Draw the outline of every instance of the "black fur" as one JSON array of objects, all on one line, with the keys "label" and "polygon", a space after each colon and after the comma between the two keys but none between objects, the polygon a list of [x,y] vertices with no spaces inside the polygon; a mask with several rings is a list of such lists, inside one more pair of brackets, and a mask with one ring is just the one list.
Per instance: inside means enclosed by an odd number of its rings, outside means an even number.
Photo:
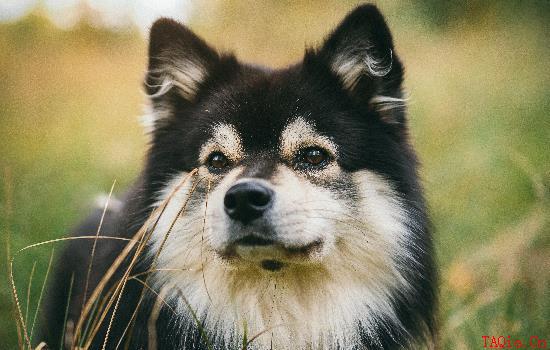
[{"label": "black fur", "polygon": [[[207,72],[205,79],[200,82],[195,96],[186,99],[174,89],[165,94],[152,98],[153,106],[170,106],[172,114],[169,118],[158,121],[152,139],[144,171],[125,199],[124,209],[118,213],[108,212],[101,234],[131,238],[149,215],[157,193],[172,175],[197,167],[199,147],[208,136],[208,131],[213,122],[226,121],[234,125],[245,135],[244,146],[252,156],[244,160],[248,176],[269,178],[277,161],[278,137],[289,118],[297,114],[310,116],[318,130],[336,143],[340,150],[339,165],[348,173],[367,168],[390,179],[415,218],[416,226],[409,228],[416,233],[413,253],[420,263],[404,273],[414,287],[414,294],[394,294],[394,305],[405,332],[390,320],[379,325],[376,338],[362,333],[364,348],[396,349],[431,340],[435,334],[436,276],[428,218],[417,174],[417,160],[409,142],[407,122],[403,108],[379,113],[370,101],[375,94],[402,98],[403,67],[394,49],[390,33],[381,14],[374,6],[366,5],[358,8],[348,15],[319,49],[307,51],[302,62],[282,70],[272,70],[240,63],[231,55],[220,55],[184,26],[168,19],[158,20],[151,29],[149,73],[146,78],[145,89],[151,95],[156,93],[161,82],[158,72],[168,57],[172,59],[191,59],[201,64]],[[43,337],[52,348],[58,348],[70,278],[74,275],[74,284],[69,317],[75,323],[79,316],[92,241],[87,240],[72,241],[58,261],[54,283],[50,286],[49,301],[43,328]],[[157,321],[158,349],[206,349],[206,343],[194,323],[182,329],[167,308],[163,308]],[[332,61],[342,53],[359,57],[367,55],[391,64],[391,70],[383,76],[362,75],[351,90],[345,88],[340,79],[331,69]],[[126,288],[110,333],[107,349],[114,348],[129,321],[142,289],[139,283],[132,281]],[[89,290],[89,295],[124,246],[120,242],[100,241],[97,248]],[[154,298],[147,292],[127,341],[132,349],[147,348],[147,322]],[[101,212],[95,212],[74,234],[89,235],[95,233]],[[353,197],[353,191],[342,182],[328,185]],[[92,348],[100,348],[106,329],[103,325]],[[135,269],[135,273],[146,271],[149,261],[142,260]],[[215,344],[221,348],[229,345]]]}]

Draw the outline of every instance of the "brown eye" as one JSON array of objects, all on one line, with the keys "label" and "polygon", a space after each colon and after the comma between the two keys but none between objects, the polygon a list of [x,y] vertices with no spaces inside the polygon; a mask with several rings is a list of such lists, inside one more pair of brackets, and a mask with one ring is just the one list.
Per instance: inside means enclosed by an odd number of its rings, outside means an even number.
[{"label": "brown eye", "polygon": [[227,157],[223,154],[219,152],[216,152],[211,154],[209,158],[207,163],[209,167],[215,169],[219,170],[224,168],[228,166],[229,165],[229,161]]},{"label": "brown eye", "polygon": [[303,151],[302,156],[302,162],[310,166],[318,166],[323,165],[327,161],[329,157],[326,151],[323,150],[319,148],[308,148]]}]

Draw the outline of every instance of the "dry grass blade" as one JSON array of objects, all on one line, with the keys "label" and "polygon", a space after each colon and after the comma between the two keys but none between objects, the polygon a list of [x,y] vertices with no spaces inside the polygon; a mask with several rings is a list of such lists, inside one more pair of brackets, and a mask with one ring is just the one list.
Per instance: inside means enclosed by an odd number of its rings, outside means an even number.
[{"label": "dry grass blade", "polygon": [[69,287],[68,298],[65,310],[64,317],[62,332],[60,344],[60,350],[62,350],[65,344],[65,335],[67,327],[67,323],[70,305],[70,303],[72,292],[74,280],[74,272],[71,276],[70,285]]},{"label": "dry grass blade", "polygon": [[[122,280],[122,284],[118,285],[121,287],[115,290],[115,294],[117,294],[117,296],[113,311],[110,318],[107,329],[102,348],[102,350],[105,350],[107,345],[111,329],[112,329],[112,325],[116,316],[117,311],[126,286],[129,278],[127,273],[126,272]],[[130,265],[134,265],[137,259],[133,259]]]},{"label": "dry grass blade", "polygon": [[[26,246],[15,252],[13,256],[8,255],[8,271],[15,307],[16,321],[17,319],[18,334],[23,333],[23,337],[29,349],[31,349],[31,345],[32,331],[34,328],[38,310],[40,305],[49,271],[50,270],[53,257],[53,248],[51,254],[47,272],[41,292],[39,302],[33,321],[31,332],[31,337],[29,337],[27,326],[28,324],[28,309],[30,298],[30,282],[34,273],[36,262],[33,265],[27,291],[27,302],[25,316],[23,316],[22,310],[20,304],[19,298],[15,284],[13,268],[13,264],[18,254],[29,249],[52,243],[76,239],[88,239],[96,236],[81,236],[79,237],[72,237],[49,240]],[[111,239],[118,239],[113,237],[100,237],[98,239],[108,238]],[[20,348],[24,347],[21,342]]]},{"label": "dry grass blade", "polygon": [[46,272],[39,296],[39,297],[32,324],[30,334],[30,341],[32,342],[33,335],[36,322],[37,318],[39,312],[45,289],[52,264],[54,255],[54,248],[52,248]]},{"label": "dry grass blade", "polygon": [[105,305],[111,300],[116,288],[118,287],[118,284],[113,284],[105,294],[102,298],[94,298],[94,306],[91,310],[91,315],[87,319],[86,325],[82,333],[82,337],[81,342],[78,346],[83,347],[83,344],[87,338],[88,332],[90,329],[94,329],[98,321],[99,321],[98,316],[100,311],[105,309]]},{"label": "dry grass blade", "polygon": [[36,320],[40,307],[41,302],[43,295],[49,272],[51,268],[51,264],[53,260],[54,251],[53,247],[52,249],[48,266],[44,280],[39,298],[38,304],[36,309],[31,328],[30,337],[28,331],[28,325],[24,319],[23,316],[20,303],[19,298],[15,284],[13,269],[14,260],[18,253],[26,249],[28,247],[25,247],[16,252],[11,258],[9,264],[9,274],[12,291],[16,306],[17,310],[17,317],[22,328],[23,333],[25,341],[29,349],[33,348],[32,347],[32,337]]},{"label": "dry grass blade", "polygon": [[[80,331],[84,321],[86,320],[91,309],[92,305],[91,301],[95,300],[99,297],[105,286],[126,257],[133,248],[134,244],[129,244],[121,254],[117,258],[114,263],[109,269],[96,288],[93,293],[80,316],[77,326],[77,332],[75,332],[75,339],[79,339],[76,335],[80,336]],[[88,338],[85,341],[84,348],[89,348],[102,323],[119,292],[123,284],[122,283],[125,277],[118,283],[114,285],[115,289],[111,296],[107,297],[108,301],[106,306],[100,310],[97,317],[93,320],[93,326]],[[134,240],[133,243],[138,242]]]},{"label": "dry grass blade", "polygon": [[[190,190],[185,201],[172,221],[167,231],[164,236],[159,248],[155,254],[151,267],[148,271],[154,271],[156,268],[157,261],[174,226],[177,221],[184,213],[186,209],[190,199],[199,184],[203,180],[202,178],[195,182],[193,186]],[[127,332],[130,334],[132,333],[133,325],[139,309],[143,300],[145,290],[142,290],[137,304],[128,323],[123,332],[117,344],[116,349],[119,347],[123,339]],[[149,277],[147,274],[145,281],[146,283]],[[145,274],[144,272],[139,275]]]},{"label": "dry grass blade", "polygon": [[22,332],[24,336],[24,339],[27,344],[28,348],[31,349],[31,342],[28,335],[27,328],[22,312],[14,279],[13,268],[13,263],[14,257],[12,257],[9,264],[9,273],[11,286],[17,312],[18,323],[22,326]]},{"label": "dry grass blade", "polygon": [[[85,304],[75,331],[74,344],[79,344],[78,340],[82,329],[83,323],[92,308],[97,305],[97,301],[108,280],[109,280],[125,258],[132,250],[137,243],[140,243],[133,260],[128,269],[123,281],[117,285],[115,290],[99,321],[96,320],[94,329],[91,333],[90,338],[84,343],[84,348],[88,348],[99,327],[101,321],[109,310],[115,296],[121,294],[124,281],[128,279],[129,272],[134,265],[137,257],[141,253],[147,242],[143,237],[155,217],[158,220],[154,223],[153,230],[173,196],[182,187],[189,177],[195,175],[197,169],[193,169],[181,182],[163,202],[151,215],[144,225],[132,238],[128,238],[104,236],[99,235],[100,227],[94,236],[82,236],[68,237],[44,241],[32,244],[24,247],[15,252],[13,256],[8,255],[9,266],[8,270],[14,301],[14,306],[18,328],[21,327],[22,337],[30,350],[31,348],[33,331],[44,292],[46,283],[53,260],[53,249],[40,295],[37,308],[34,316],[30,334],[30,337],[15,284],[13,266],[16,256],[24,251],[37,247],[49,244],[73,240],[88,239],[94,239],[94,246],[98,239],[107,239],[125,241],[129,242],[122,253],[119,255],[111,267],[104,276],[90,297]],[[114,182],[110,195],[111,197],[114,184]]]},{"label": "dry grass blade", "polygon": [[184,213],[187,208],[188,203],[191,197],[195,191],[197,187],[204,178],[197,180],[191,189],[183,205],[182,205],[174,219],[171,223],[167,231],[164,236],[159,248],[155,254],[154,259],[152,265],[151,263],[152,268],[155,268],[158,258],[164,247],[172,231],[174,226],[177,221]]},{"label": "dry grass blade", "polygon": [[[148,335],[148,350],[157,350],[157,338],[156,323],[160,314],[162,308],[162,304],[166,305],[174,314],[176,314],[175,310],[165,301],[164,296],[166,294],[166,290],[164,288],[159,294],[153,289],[144,281],[135,277],[130,278],[142,283],[141,284],[157,296],[149,318],[147,323]],[[117,346],[117,349],[120,344],[120,340]]]},{"label": "dry grass blade", "polygon": [[[187,181],[191,176],[195,175],[198,169],[194,169],[185,177],[182,180],[174,189],[158,208],[156,208],[143,225],[134,236],[134,238],[139,238],[139,244],[131,260],[110,301],[102,312],[98,322],[92,331],[90,336],[85,345],[86,348],[90,346],[93,339],[99,330],[100,326],[110,309],[116,297],[115,305],[107,328],[107,332],[103,344],[103,349],[106,346],[119,303],[126,284],[128,280],[129,274],[137,262],[138,258],[145,247],[152,233],[157,225],[167,206],[175,195]],[[98,295],[129,253],[133,248],[134,244],[129,244],[117,258],[100,282],[91,298],[98,297]],[[90,301],[88,301],[78,323],[77,330],[79,332],[86,314],[89,310]],[[152,229],[149,226],[154,219],[155,221]]]},{"label": "dry grass blade", "polygon": [[192,269],[188,269],[178,268],[179,269],[173,268],[152,268],[147,270],[136,274],[131,276],[130,278],[139,277],[145,275],[147,275],[153,272],[176,272],[193,271]]},{"label": "dry grass blade", "polygon": [[[12,215],[13,181],[10,167],[5,166],[3,170],[4,180],[4,205],[3,205],[6,243],[6,271],[9,276],[10,274],[11,249],[10,251],[11,243],[10,219]],[[12,310],[16,325],[16,330],[18,345],[21,350],[24,347],[23,342],[24,342],[22,332],[23,334],[22,326],[18,320],[17,301],[12,291]]]},{"label": "dry grass blade", "polygon": [[[95,301],[99,298],[105,286],[126,257],[137,243],[139,242],[139,236],[140,232],[138,232],[133,238],[128,241],[130,242],[116,259],[100,281],[96,287],[94,291],[86,303],[79,317],[75,331],[75,343],[80,343],[80,336],[83,324],[86,319],[87,319]],[[95,334],[99,326],[97,326],[92,328],[92,339]],[[101,315],[99,323],[101,321],[104,316],[105,315]],[[86,343],[90,343],[92,341],[86,341]]]},{"label": "dry grass blade", "polygon": [[[182,205],[174,219],[172,221],[167,231],[164,236],[160,246],[156,253],[154,257],[153,263],[151,264],[152,268],[148,271],[154,271],[159,256],[178,218],[182,216],[186,209],[189,201],[192,195],[203,178],[202,178],[195,182],[188,195],[183,205]],[[119,347],[126,333],[133,323],[136,316],[144,295],[142,290],[140,298],[136,307],[129,322],[117,344],[117,348]],[[206,215],[207,204],[208,200],[208,194],[210,190],[211,186],[211,180],[209,179],[206,196],[206,200],[205,215]],[[146,283],[149,276],[147,275],[146,279],[143,283],[145,287],[154,292]],[[182,270],[180,269],[164,269],[167,270]],[[203,225],[207,224],[204,218]],[[203,228],[203,238],[204,236],[204,226]],[[201,262],[202,260],[202,250],[201,252]],[[129,343],[127,343],[125,347],[128,347]],[[196,314],[194,317],[196,318]],[[206,338],[207,344],[208,342]],[[204,281],[204,274],[203,279]],[[208,295],[208,289],[207,292]]]},{"label": "dry grass blade", "polygon": [[[95,302],[99,297],[108,282],[134,247],[135,244],[141,242],[140,236],[145,232],[140,230],[134,236],[132,240],[119,255],[104,276],[100,281],[85,306],[79,317],[75,333],[75,339],[79,340],[83,324],[88,317],[91,310]],[[84,347],[89,347],[102,322],[111,306],[114,300],[115,295],[118,291],[121,285],[120,283],[113,285],[113,288],[117,287],[109,298],[109,292],[106,298],[108,298],[107,306],[99,308],[100,312],[96,316],[92,322],[93,326],[88,339],[84,339],[85,343]]]},{"label": "dry grass blade", "polygon": [[[93,306],[91,310],[91,314],[89,318],[88,318],[83,330],[82,334],[82,338],[85,339],[92,324],[93,319],[95,316],[98,309],[101,309],[100,305],[100,301],[99,299],[95,299]],[[79,343],[78,343],[77,347],[81,348],[83,344]]]},{"label": "dry grass blade", "polygon": [[90,259],[86,276],[85,285],[83,296],[82,308],[84,308],[88,292],[89,282],[90,275],[92,270],[94,257],[97,244],[97,238],[99,235],[103,225],[104,220],[112,195],[114,188],[116,184],[116,179],[115,179],[110,189],[108,197],[103,209],[102,213],[96,234],[96,238],[93,243]]},{"label": "dry grass blade", "polygon": [[161,302],[165,305],[172,311],[174,315],[177,315],[176,310],[171,306],[168,303],[162,296],[163,294],[157,292],[144,281],[136,277],[134,277],[130,278],[139,282],[146,288],[154,294],[158,298],[160,298]]},{"label": "dry grass blade", "polygon": [[91,239],[106,239],[126,241],[132,241],[132,239],[124,238],[120,237],[102,236],[76,236],[74,237],[68,237],[49,240],[40,242],[26,246],[22,248],[15,253],[13,257],[14,258],[20,253],[26,250],[36,247],[53,243],[68,241],[72,240]]},{"label": "dry grass blade", "polygon": [[[13,265],[17,256],[21,253],[32,248],[38,247],[49,244],[71,240],[88,239],[112,239],[117,240],[130,241],[130,239],[116,237],[98,236],[79,236],[77,237],[69,237],[49,240],[36,243],[26,246],[16,251],[12,256],[8,257],[8,273],[15,305],[15,311],[18,327],[22,328],[21,332],[23,335],[24,340],[29,348],[31,348],[31,343],[28,332],[26,320],[23,317],[23,315],[19,300],[19,296],[16,289],[13,269]],[[52,248],[52,251],[48,268],[40,296],[39,304],[36,311],[37,312],[44,292],[46,280],[53,261],[53,254],[54,250]],[[34,326],[37,315],[36,312],[33,322],[33,328]],[[23,348],[22,343],[20,348]]]},{"label": "dry grass blade", "polygon": [[164,290],[159,293],[159,294],[155,301],[150,315],[147,321],[148,343],[148,350],[158,350],[157,339],[158,338],[156,325],[162,308],[162,301],[164,298]]},{"label": "dry grass blade", "polygon": [[48,350],[48,347],[46,343],[45,342],[41,342],[34,350]]},{"label": "dry grass blade", "polygon": [[32,283],[33,278],[36,266],[36,261],[34,261],[29,278],[29,281],[27,287],[27,294],[26,305],[25,318],[25,322],[29,323],[28,322],[28,314],[29,310],[30,298]]}]

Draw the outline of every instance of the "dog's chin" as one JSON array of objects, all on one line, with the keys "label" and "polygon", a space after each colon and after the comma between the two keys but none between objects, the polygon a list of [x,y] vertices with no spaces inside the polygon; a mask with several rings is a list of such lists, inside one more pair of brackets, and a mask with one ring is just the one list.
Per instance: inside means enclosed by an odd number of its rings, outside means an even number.
[{"label": "dog's chin", "polygon": [[292,244],[287,244],[277,241],[258,238],[249,236],[237,241],[231,244],[219,254],[226,261],[237,268],[254,266],[266,271],[271,272],[281,271],[291,266],[315,264],[321,260],[324,243],[322,240],[316,240],[308,243]]}]

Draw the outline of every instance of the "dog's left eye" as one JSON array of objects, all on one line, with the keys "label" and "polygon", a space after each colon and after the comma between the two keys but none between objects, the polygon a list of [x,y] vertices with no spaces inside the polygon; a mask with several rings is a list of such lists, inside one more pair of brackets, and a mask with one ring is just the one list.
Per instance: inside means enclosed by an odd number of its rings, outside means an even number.
[{"label": "dog's left eye", "polygon": [[316,147],[310,147],[300,152],[299,158],[299,162],[303,164],[303,165],[316,167],[324,165],[329,159],[329,154],[324,150],[320,148]]},{"label": "dog's left eye", "polygon": [[208,168],[209,167],[213,169],[220,170],[228,166],[230,162],[229,161],[229,160],[223,153],[219,152],[213,152],[209,157],[207,161]]}]

